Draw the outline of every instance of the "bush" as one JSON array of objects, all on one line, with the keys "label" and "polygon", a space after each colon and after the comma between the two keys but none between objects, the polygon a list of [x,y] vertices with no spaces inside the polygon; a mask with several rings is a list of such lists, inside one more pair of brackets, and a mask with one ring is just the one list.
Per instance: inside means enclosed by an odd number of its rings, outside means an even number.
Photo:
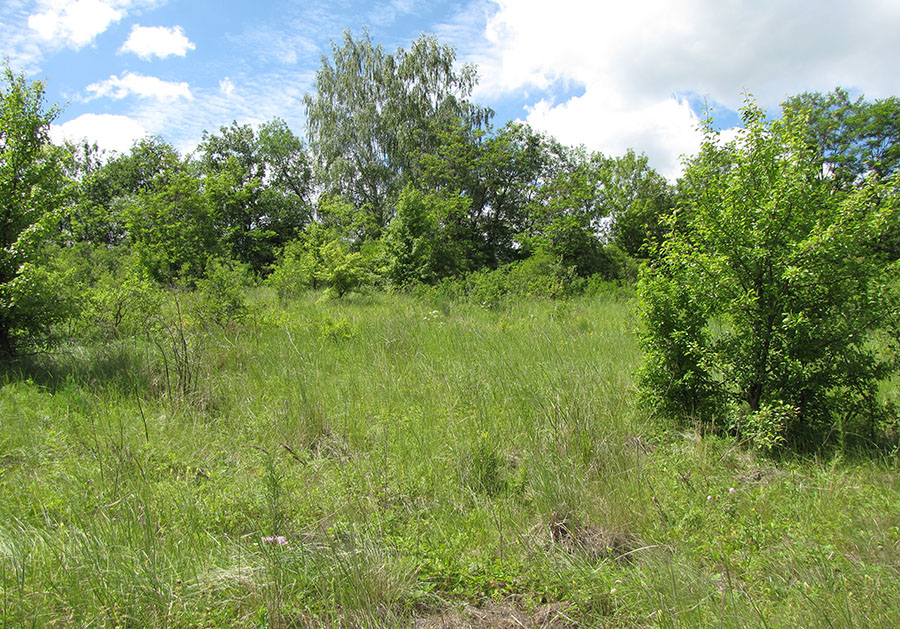
[{"label": "bush", "polygon": [[870,439],[883,408],[876,399],[879,382],[898,369],[893,352],[877,353],[872,335],[882,326],[895,325],[900,301],[892,280],[900,269],[896,263],[872,254],[872,245],[897,221],[899,181],[868,181],[852,194],[839,196],[826,183],[795,122],[767,122],[759,108],[750,103],[743,111],[744,131],[737,141],[722,145],[709,127],[701,153],[687,168],[683,199],[656,262],[644,272],[639,285],[645,355],[639,379],[645,397],[664,415],[723,422],[726,409],[745,414],[758,426],[774,426],[769,419],[787,417],[778,408],[791,408],[796,416],[784,426],[788,439],[798,443],[853,431]]},{"label": "bush", "polygon": [[275,289],[280,299],[284,300],[298,295],[310,288],[315,288],[317,283],[317,269],[319,265],[317,243],[311,243],[313,231],[320,231],[317,227],[313,227],[302,237],[287,243],[280,253],[278,261],[266,281],[268,285]]},{"label": "bush", "polygon": [[205,277],[197,281],[198,301],[196,307],[200,318],[224,328],[228,328],[241,321],[246,315],[248,311],[245,298],[246,291],[254,283],[249,264],[212,259],[207,262]]},{"label": "bush", "polygon": [[44,85],[38,82],[28,84],[23,75],[15,76],[9,68],[4,67],[5,85],[0,86],[0,208],[3,214],[0,229],[0,355],[8,357],[27,347],[44,346],[50,338],[52,326],[67,315],[66,307],[56,298],[64,281],[47,263],[46,248],[47,236],[59,223],[60,196],[63,180],[57,157],[49,141],[48,130],[58,110],[44,108]]},{"label": "bush", "polygon": [[539,249],[531,257],[511,264],[508,269],[505,280],[506,292],[513,295],[525,297],[532,296],[541,296],[553,298],[567,296],[577,291],[577,275],[575,266],[565,266],[560,258],[545,250]]},{"label": "bush", "polygon": [[144,332],[149,318],[158,314],[163,298],[162,290],[150,277],[148,272],[139,262],[135,256],[131,256],[115,266],[101,270],[93,286],[86,288],[83,303],[82,320],[89,326],[86,331],[89,336],[97,335],[103,338],[112,339],[134,336]]}]

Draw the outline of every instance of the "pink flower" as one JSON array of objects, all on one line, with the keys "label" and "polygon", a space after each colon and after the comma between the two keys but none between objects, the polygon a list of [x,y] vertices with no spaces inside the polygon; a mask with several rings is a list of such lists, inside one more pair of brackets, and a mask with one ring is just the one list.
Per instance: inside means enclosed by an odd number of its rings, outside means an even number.
[{"label": "pink flower", "polygon": [[287,545],[287,541],[285,536],[272,536],[270,537],[262,537],[261,540],[263,543],[276,544],[282,546]]},{"label": "pink flower", "polygon": [[735,492],[735,488],[731,487],[730,489],[729,487],[729,494],[733,494]]}]

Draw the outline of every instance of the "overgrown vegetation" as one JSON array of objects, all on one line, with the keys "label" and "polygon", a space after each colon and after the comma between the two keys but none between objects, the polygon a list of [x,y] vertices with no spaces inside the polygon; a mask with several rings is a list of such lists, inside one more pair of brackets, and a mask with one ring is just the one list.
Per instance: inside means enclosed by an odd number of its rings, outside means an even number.
[{"label": "overgrown vegetation", "polygon": [[56,111],[43,104],[43,88],[6,69],[0,100],[0,355],[0,622],[5,625],[188,626],[815,626],[900,624],[897,345],[900,341],[898,100],[851,101],[844,91],[792,97],[774,122],[749,100],[738,139],[722,144],[708,125],[702,153],[688,159],[685,177],[672,186],[633,151],[614,158],[561,144],[521,124],[492,128],[490,111],[468,101],[478,75],[455,65],[455,51],[426,36],[394,54],[349,33],[321,68],[308,104],[309,145],[278,119],[256,128],[235,124],[205,135],[195,155],[183,156],[160,138],[142,140],[126,154],[104,155],[93,146],[52,146],[46,133]]},{"label": "overgrown vegetation", "polygon": [[492,309],[436,290],[419,297],[378,293],[323,300],[315,291],[281,304],[269,288],[249,291],[246,316],[227,327],[193,314],[203,307],[201,294],[167,295],[147,334],[142,331],[17,362],[5,369],[0,394],[2,453],[0,460],[0,615],[8,625],[209,626],[263,624],[271,626],[498,626],[515,618],[527,626],[761,625],[766,624],[891,626],[900,620],[897,454],[859,458],[850,451],[806,459],[785,454],[769,457],[695,427],[678,428],[650,418],[634,403],[632,373],[640,360],[632,299],[607,293],[567,300],[500,298]]}]

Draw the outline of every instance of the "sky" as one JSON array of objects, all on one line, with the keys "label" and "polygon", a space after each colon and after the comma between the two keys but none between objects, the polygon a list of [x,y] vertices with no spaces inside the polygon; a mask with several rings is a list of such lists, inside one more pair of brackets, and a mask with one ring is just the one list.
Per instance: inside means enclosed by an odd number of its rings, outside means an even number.
[{"label": "sky", "polygon": [[477,64],[480,80],[472,99],[495,110],[494,126],[519,119],[565,143],[616,157],[630,148],[648,155],[651,165],[672,180],[681,172],[681,156],[696,153],[701,137],[698,126],[706,108],[711,108],[718,127],[726,131],[739,123],[738,110],[748,93],[775,116],[784,98],[805,91],[830,91],[838,85],[872,100],[900,94],[900,0],[465,0],[454,2],[439,0],[257,0],[0,0],[0,57],[33,80],[45,80],[47,100],[63,107],[52,129],[53,140],[86,138],[109,151],[127,151],[136,139],[157,134],[183,152],[193,151],[205,131],[214,132],[233,121],[256,125],[280,116],[299,135],[305,135],[304,94],[313,91],[316,71],[347,28],[357,37],[365,29],[390,52],[427,32],[456,47],[458,62]]}]

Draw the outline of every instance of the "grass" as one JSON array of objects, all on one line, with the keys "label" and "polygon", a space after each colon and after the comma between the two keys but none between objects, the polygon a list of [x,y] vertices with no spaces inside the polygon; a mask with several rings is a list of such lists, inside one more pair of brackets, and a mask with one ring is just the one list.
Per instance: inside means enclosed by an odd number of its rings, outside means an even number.
[{"label": "grass", "polygon": [[[281,306],[270,293],[259,292],[244,323],[206,330],[188,317],[180,323],[190,344],[186,359],[168,344],[132,339],[84,345],[8,367],[0,391],[0,624],[7,626],[211,627],[578,626],[900,626],[900,485],[897,456],[764,457],[702,430],[660,425],[636,405],[631,374],[639,359],[631,302],[610,296],[566,301],[523,300],[488,310],[461,301],[379,294],[324,301],[312,294]],[[178,360],[189,360],[194,375],[187,386],[173,386]]]}]

